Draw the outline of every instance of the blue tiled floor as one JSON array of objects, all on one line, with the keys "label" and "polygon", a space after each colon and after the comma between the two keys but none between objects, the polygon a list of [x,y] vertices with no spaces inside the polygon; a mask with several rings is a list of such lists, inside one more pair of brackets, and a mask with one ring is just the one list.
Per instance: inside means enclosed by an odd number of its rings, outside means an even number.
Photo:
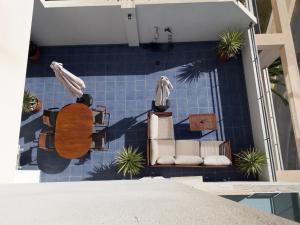
[{"label": "blue tiled floor", "polygon": [[[42,58],[37,62],[28,63],[26,84],[25,88],[36,94],[43,102],[44,108],[61,107],[76,100],[58,83],[49,66],[52,60],[62,62],[65,68],[84,79],[87,88],[85,92],[94,96],[94,106],[99,104],[106,105],[111,113],[111,125],[108,129],[110,141],[110,149],[106,152],[92,152],[81,159],[68,160],[61,158],[55,153],[44,152],[38,149],[36,140],[42,128],[41,113],[33,115],[28,118],[22,118],[22,125],[20,135],[20,144],[22,151],[20,163],[23,169],[41,169],[41,181],[64,181],[87,180],[121,179],[112,163],[116,155],[123,146],[133,145],[146,154],[146,114],[151,108],[156,81],[162,75],[167,76],[175,87],[170,96],[171,106],[169,110],[173,112],[176,139],[185,139],[218,140],[231,139],[234,154],[243,149],[253,145],[242,62],[240,57],[225,63],[219,62],[216,56],[216,42],[203,42],[199,43],[188,43],[174,44],[172,50],[166,45],[162,45],[160,51],[154,52],[144,46],[136,48],[131,48],[124,45],[45,47],[41,49]],[[165,168],[157,169],[144,168],[141,176],[152,175],[161,175],[166,177],[192,175],[202,175],[205,180],[213,181],[218,180],[241,180],[245,178],[234,168],[212,169]],[[216,113],[218,121],[218,131],[189,133],[187,117],[192,113],[211,113]]]}]

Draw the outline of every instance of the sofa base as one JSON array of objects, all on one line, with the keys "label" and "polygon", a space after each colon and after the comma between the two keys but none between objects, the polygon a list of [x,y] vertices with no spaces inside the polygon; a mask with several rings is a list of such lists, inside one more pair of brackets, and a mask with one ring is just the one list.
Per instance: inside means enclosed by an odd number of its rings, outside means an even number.
[{"label": "sofa base", "polygon": [[159,168],[173,168],[171,167],[178,168],[229,168],[234,166],[232,165],[183,165],[167,164],[163,164],[165,165],[159,164],[155,164],[157,165],[148,165],[148,167]]}]

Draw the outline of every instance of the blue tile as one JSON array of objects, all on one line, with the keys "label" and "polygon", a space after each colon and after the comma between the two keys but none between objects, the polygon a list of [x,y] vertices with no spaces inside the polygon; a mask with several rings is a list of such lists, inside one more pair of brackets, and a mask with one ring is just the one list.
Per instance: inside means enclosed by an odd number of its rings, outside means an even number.
[{"label": "blue tile", "polygon": [[[56,106],[60,107],[75,100],[56,79],[49,65],[53,59],[60,60],[70,71],[83,79],[87,87],[85,91],[93,95],[95,105],[106,105],[111,114],[111,125],[108,129],[110,141],[110,149],[106,152],[91,152],[89,158],[78,165],[78,160],[72,160],[66,168],[55,174],[47,174],[42,171],[41,182],[62,181],[79,181],[87,179],[122,179],[111,165],[115,156],[123,146],[134,145],[145,153],[146,149],[147,127],[145,120],[147,110],[151,109],[154,92],[157,81],[162,75],[168,76],[174,88],[169,97],[171,105],[169,111],[173,112],[174,123],[185,121],[175,126],[176,137],[192,139],[200,139],[199,133],[191,134],[188,130],[188,122],[185,120],[190,113],[206,113],[215,112],[220,120],[217,132],[203,132],[205,140],[214,140],[222,137],[233,140],[233,148],[236,153],[246,146],[253,145],[246,90],[241,59],[233,60],[227,63],[218,63],[215,50],[215,42],[202,42],[198,43],[176,43],[170,51],[152,52],[141,47],[131,48],[125,45],[41,47],[43,54],[42,59],[38,62],[28,64],[26,82],[25,87],[40,96],[44,104],[44,108]],[[145,168],[143,175],[176,176],[201,175],[207,180],[243,179],[235,170],[225,171],[218,173],[214,170],[192,169],[167,169],[152,170]],[[36,145],[34,141],[42,128],[36,121],[40,119],[40,113],[30,117],[31,125],[26,125],[29,120],[22,121],[20,140],[20,147],[27,150]],[[177,75],[182,74],[184,65],[201,60],[200,68],[193,68],[196,81],[189,83],[179,82]],[[36,152],[32,152],[29,157],[23,156],[24,168],[34,168],[29,161],[40,155]],[[162,49],[167,49],[167,45],[163,45]],[[159,65],[155,65],[155,61],[159,61]],[[26,138],[21,135],[27,133]],[[95,165],[97,170],[93,173]],[[63,164],[63,159],[59,164]]]}]

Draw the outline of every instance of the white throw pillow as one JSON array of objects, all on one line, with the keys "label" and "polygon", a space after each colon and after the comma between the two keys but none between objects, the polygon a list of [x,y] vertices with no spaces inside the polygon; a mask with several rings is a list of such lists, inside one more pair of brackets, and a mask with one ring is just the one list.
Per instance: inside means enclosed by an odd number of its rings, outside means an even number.
[{"label": "white throw pillow", "polygon": [[163,165],[174,164],[175,162],[174,157],[165,155],[166,156],[160,156],[157,160],[157,164],[165,164]]},{"label": "white throw pillow", "polygon": [[158,116],[154,114],[151,114],[150,117],[150,139],[158,139]]},{"label": "white throw pillow", "polygon": [[175,164],[186,165],[199,165],[203,163],[203,159],[199,156],[191,155],[177,155],[175,158]]},{"label": "white throw pillow", "polygon": [[208,156],[204,157],[204,165],[220,166],[224,166],[231,165],[232,163],[230,159],[223,155],[218,155],[220,156]]}]

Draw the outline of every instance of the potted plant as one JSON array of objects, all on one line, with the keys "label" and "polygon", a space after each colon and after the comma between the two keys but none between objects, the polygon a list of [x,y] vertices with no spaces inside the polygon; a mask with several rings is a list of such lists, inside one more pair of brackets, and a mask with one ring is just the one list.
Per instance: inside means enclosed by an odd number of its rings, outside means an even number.
[{"label": "potted plant", "polygon": [[[273,94],[277,95],[285,106],[289,105],[288,99],[284,96],[286,95],[281,93],[284,92],[285,92],[286,86],[284,80],[283,70],[282,65],[280,58],[277,58],[268,68],[269,79],[271,86],[271,90]],[[280,89],[283,88],[283,90]]]},{"label": "potted plant", "polygon": [[42,102],[35,96],[31,94],[29,90],[25,90],[27,91],[24,91],[23,102],[23,110],[22,110],[24,114],[35,113],[40,111],[42,107]]},{"label": "potted plant", "polygon": [[246,176],[249,177],[249,175],[253,175],[254,177],[258,177],[256,176],[262,173],[263,166],[264,167],[266,164],[266,158],[265,154],[257,149],[253,148],[250,149],[246,150],[245,150],[237,154],[236,155],[236,164],[240,171],[244,173],[245,173]]},{"label": "potted plant", "polygon": [[40,59],[41,53],[40,55],[40,50],[39,48],[34,42],[30,41],[29,51],[28,55],[29,59],[34,60],[32,61],[36,61]]},{"label": "potted plant", "polygon": [[135,148],[135,149],[131,146],[130,146],[126,148],[124,147],[123,149],[117,156],[115,160],[115,164],[117,165],[118,169],[118,173],[120,173],[122,172],[124,177],[128,175],[130,176],[130,179],[132,179],[133,175],[138,175],[143,167],[144,160],[142,155],[143,154],[138,152],[138,148]]},{"label": "potted plant", "polygon": [[224,32],[219,36],[220,38],[218,42],[218,54],[219,58],[223,61],[226,61],[235,56],[239,53],[244,43],[244,33],[240,31],[236,30],[232,30],[234,31],[226,31]]}]

